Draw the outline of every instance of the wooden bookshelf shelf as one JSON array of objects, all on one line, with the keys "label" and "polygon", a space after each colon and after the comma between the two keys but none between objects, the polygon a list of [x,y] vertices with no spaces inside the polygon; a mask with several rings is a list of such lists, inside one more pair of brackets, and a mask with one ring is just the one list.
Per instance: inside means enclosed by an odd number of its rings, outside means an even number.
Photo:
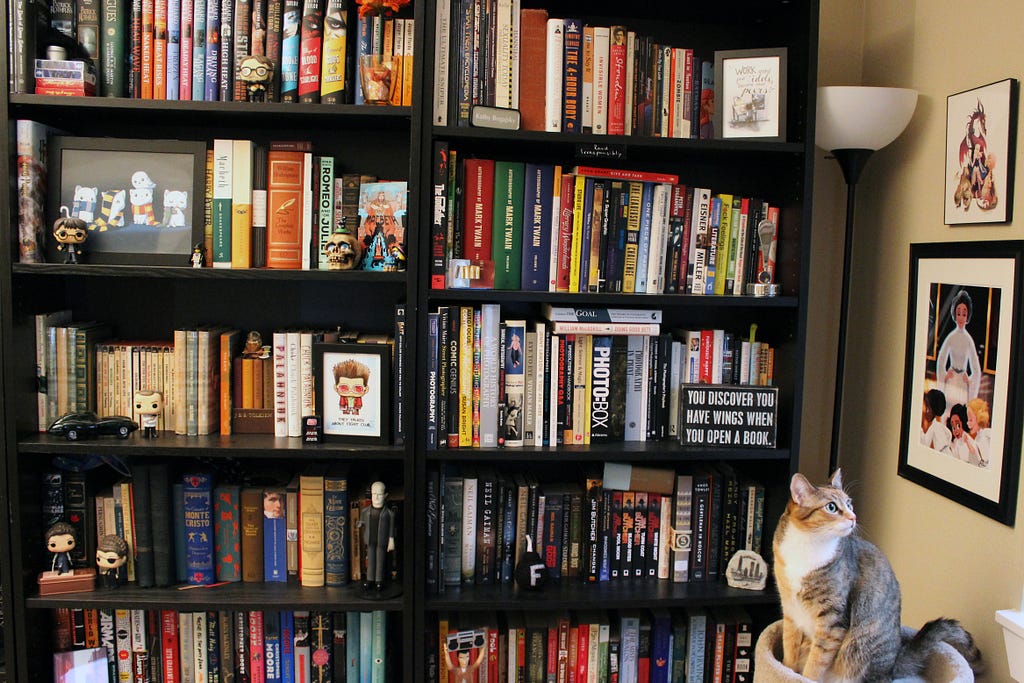
[{"label": "wooden bookshelf shelf", "polygon": [[322,609],[329,604],[331,611],[368,611],[375,610],[398,611],[403,608],[402,596],[384,600],[371,600],[361,597],[361,589],[355,586],[310,588],[290,583],[236,583],[206,588],[139,588],[127,585],[116,589],[99,589],[95,591],[46,596],[37,595],[26,599],[26,607],[40,609],[64,607],[105,608],[130,606],[140,609],[173,609],[183,611],[246,609],[257,603],[263,609]]}]

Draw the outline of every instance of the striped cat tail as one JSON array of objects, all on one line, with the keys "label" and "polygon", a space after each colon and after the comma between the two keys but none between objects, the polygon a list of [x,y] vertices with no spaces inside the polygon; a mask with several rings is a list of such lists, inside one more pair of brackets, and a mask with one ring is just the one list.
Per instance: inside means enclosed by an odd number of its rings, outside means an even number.
[{"label": "striped cat tail", "polygon": [[893,672],[893,678],[900,678],[919,674],[925,667],[926,661],[940,642],[945,642],[962,655],[975,673],[979,673],[982,668],[982,657],[970,633],[963,628],[957,620],[940,618],[927,623],[912,637],[903,641]]}]

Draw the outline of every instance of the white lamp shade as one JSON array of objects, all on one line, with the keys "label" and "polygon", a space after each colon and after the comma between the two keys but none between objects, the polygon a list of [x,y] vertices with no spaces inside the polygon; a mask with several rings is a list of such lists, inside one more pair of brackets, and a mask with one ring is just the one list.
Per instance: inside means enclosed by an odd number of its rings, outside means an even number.
[{"label": "white lamp shade", "polygon": [[891,143],[905,129],[913,114],[917,99],[917,92],[912,89],[880,87],[850,86],[829,86],[818,88],[816,123],[816,145],[828,151],[840,149],[860,149],[877,150]]}]

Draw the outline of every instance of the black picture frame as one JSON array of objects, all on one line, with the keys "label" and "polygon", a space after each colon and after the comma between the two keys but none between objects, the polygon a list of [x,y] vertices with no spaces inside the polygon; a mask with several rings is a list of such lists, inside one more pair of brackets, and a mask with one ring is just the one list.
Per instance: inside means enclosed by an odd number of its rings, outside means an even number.
[{"label": "black picture frame", "polygon": [[713,115],[714,135],[716,139],[753,139],[763,141],[785,142],[787,123],[787,79],[788,51],[786,47],[715,51],[714,76],[715,110]]},{"label": "black picture frame", "polygon": [[[390,392],[391,382],[391,345],[367,343],[322,343],[313,345],[313,359],[316,411],[321,420],[324,442],[386,445],[390,438],[390,417],[392,408]],[[364,385],[370,388],[361,396],[347,396],[346,407],[341,406],[343,396],[336,390],[335,367],[350,361],[362,366],[350,368],[363,374]]]},{"label": "black picture frame", "polygon": [[[52,136],[49,141],[48,160],[48,216],[50,225],[63,215],[78,215],[89,225],[89,235],[83,246],[82,263],[91,264],[189,266],[193,246],[203,243],[206,160],[206,143],[200,141],[127,139]],[[52,234],[47,236],[47,260],[55,263],[63,260]]]},{"label": "black picture frame", "polygon": [[1019,87],[1018,79],[1008,78],[947,96],[945,161],[943,202],[944,206],[944,224],[952,226],[961,225],[1010,223],[1012,216]]},{"label": "black picture frame", "polygon": [[[1022,356],[1019,342],[1021,290],[1024,285],[1024,241],[992,241],[919,244],[910,244],[909,286],[904,388],[898,475],[1011,527],[1014,523],[1022,440]],[[967,430],[966,438],[956,433],[958,424]]]}]

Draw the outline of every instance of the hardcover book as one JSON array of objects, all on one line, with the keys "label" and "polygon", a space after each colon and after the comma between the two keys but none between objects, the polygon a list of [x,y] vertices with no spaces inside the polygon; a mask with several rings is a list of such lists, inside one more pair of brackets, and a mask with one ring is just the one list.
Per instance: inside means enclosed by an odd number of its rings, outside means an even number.
[{"label": "hardcover book", "polygon": [[242,582],[264,582],[264,537],[263,490],[258,487],[246,487],[241,490],[240,499],[242,574]]},{"label": "hardcover book", "polygon": [[349,497],[347,468],[340,466],[328,471],[324,479],[324,527],[325,583],[329,586],[339,586],[348,584],[350,568],[348,523]]},{"label": "hardcover book", "polygon": [[213,527],[212,480],[211,475],[204,473],[190,473],[183,476],[183,502],[187,575],[187,583],[194,585],[210,584],[214,582]]},{"label": "hardcover book", "polygon": [[285,582],[287,578],[286,523],[286,494],[283,488],[264,488],[262,501],[263,521],[263,581],[268,582]]}]

